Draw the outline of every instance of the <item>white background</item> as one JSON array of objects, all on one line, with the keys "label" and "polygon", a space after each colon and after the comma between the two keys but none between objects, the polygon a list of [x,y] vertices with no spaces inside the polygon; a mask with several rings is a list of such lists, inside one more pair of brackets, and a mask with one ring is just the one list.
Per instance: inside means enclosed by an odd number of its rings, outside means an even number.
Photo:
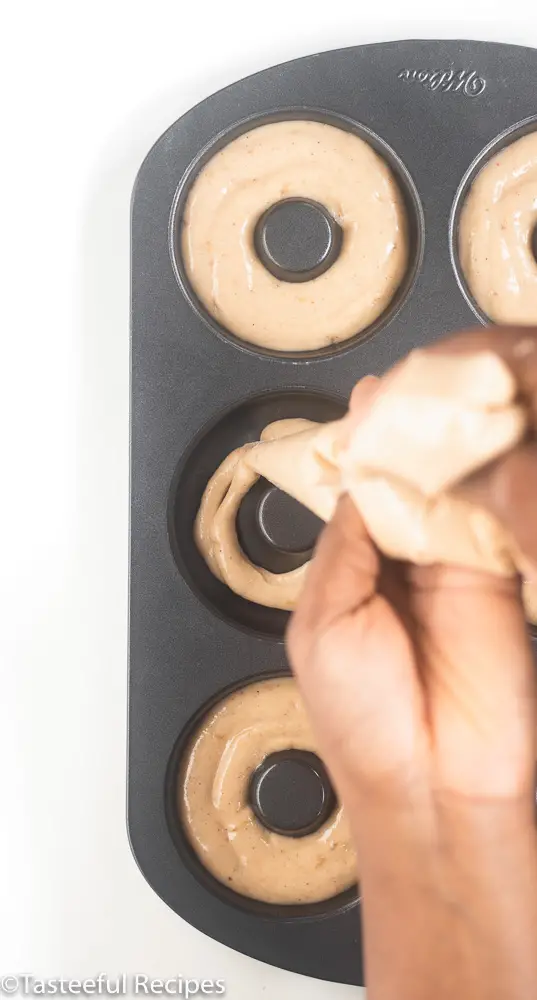
[{"label": "white background", "polygon": [[5,0],[2,16],[0,276],[3,285],[0,368],[2,587],[0,730],[0,973],[32,972],[36,975],[91,976],[100,971],[225,978],[231,1000],[283,997],[344,1000],[361,991],[313,981],[257,963],[204,937],[168,909],[145,883],[130,853],[125,829],[126,661],[128,465],[128,247],[130,190],[139,163],[160,133],[194,103],[232,81],[280,61],[327,48],[400,37],[475,37],[537,45],[537,18],[533,0],[500,6],[485,0],[385,0],[381,2],[262,0],[68,0]]}]

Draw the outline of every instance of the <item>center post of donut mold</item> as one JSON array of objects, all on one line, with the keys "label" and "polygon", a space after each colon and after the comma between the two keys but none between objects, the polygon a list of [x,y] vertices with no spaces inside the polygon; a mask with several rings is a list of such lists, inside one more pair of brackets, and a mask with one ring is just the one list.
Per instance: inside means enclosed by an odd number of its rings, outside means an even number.
[{"label": "center post of donut mold", "polygon": [[256,818],[270,831],[292,837],[302,837],[315,832],[326,822],[335,808],[336,800],[327,772],[320,758],[313,752],[295,749],[288,749],[269,754],[253,773],[250,780],[249,795],[251,805]]},{"label": "center post of donut mold", "polygon": [[323,525],[319,518],[292,497],[261,478],[243,499],[237,514],[237,531],[241,547],[251,561],[274,573],[287,572],[303,564],[310,559],[318,535]]},{"label": "center post of donut mold", "polygon": [[291,282],[305,282],[318,277],[332,266],[340,253],[343,241],[343,232],[339,224],[325,206],[308,198],[288,198],[277,202],[268,208],[260,217],[254,230],[254,244],[257,255],[266,268],[279,280]]}]

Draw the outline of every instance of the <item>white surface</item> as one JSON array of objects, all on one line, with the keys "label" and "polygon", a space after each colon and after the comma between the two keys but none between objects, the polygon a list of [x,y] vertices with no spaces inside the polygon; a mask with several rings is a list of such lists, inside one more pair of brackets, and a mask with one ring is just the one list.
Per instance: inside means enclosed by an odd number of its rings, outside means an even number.
[{"label": "white surface", "polygon": [[102,971],[225,978],[232,1000],[280,996],[319,1000],[357,997],[359,990],[307,980],[254,962],[202,936],[168,909],[144,882],[129,852],[124,818],[126,691],[128,361],[128,237],[130,188],[139,164],[150,145],[177,116],[219,87],[273,63],[322,49],[396,37],[478,37],[537,45],[537,22],[532,1],[508,7],[500,19],[489,0],[436,2],[388,0],[376,5],[331,0],[324,4],[268,0],[265,12],[257,0],[149,0],[8,2],[2,16],[3,135],[1,237],[3,291],[1,409],[2,424],[2,575],[5,579],[0,738],[1,781],[0,864],[0,972],[83,977]]}]

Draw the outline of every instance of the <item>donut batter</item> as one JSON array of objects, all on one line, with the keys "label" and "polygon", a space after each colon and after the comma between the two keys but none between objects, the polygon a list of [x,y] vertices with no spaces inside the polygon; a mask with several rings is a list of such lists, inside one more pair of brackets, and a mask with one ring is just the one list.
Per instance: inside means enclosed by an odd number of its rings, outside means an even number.
[{"label": "donut batter", "polygon": [[[266,606],[289,610],[295,607],[303,584],[307,564],[287,573],[275,574],[261,567],[255,566],[246,556],[239,545],[236,527],[236,517],[241,501],[260,476],[248,463],[249,453],[256,444],[247,444],[232,452],[221,464],[211,478],[204,492],[195,523],[194,535],[197,546],[214,575],[229,586],[233,591],[246,599]],[[317,424],[301,419],[285,419],[270,424],[261,432],[260,441],[278,440],[290,434],[300,433],[306,428],[317,428]]]},{"label": "donut batter", "polygon": [[[449,358],[416,351],[382,380],[370,406],[349,437],[345,420],[323,425],[306,422],[299,432],[244,447],[238,459],[235,475],[262,475],[327,521],[331,517],[340,494],[348,491],[359,510],[375,543],[387,555],[419,564],[450,563],[507,575],[523,570],[523,563],[510,537],[491,514],[450,492],[461,479],[513,447],[526,431],[526,413],[517,401],[517,386],[513,375],[501,359],[490,352]],[[247,599],[260,601],[261,592],[252,587],[243,562],[236,561],[234,548],[229,559],[225,551],[230,532],[238,549],[234,521],[242,494],[235,487],[233,478],[228,487],[236,499],[221,514],[226,520],[226,532],[219,528],[218,545],[205,556],[209,564],[216,559],[221,579]],[[306,568],[271,578],[271,606],[276,606],[280,586],[285,596],[285,607],[291,607],[298,597]],[[198,517],[197,535],[200,548],[199,524],[203,517],[203,539],[211,538],[210,519],[215,514],[210,505],[219,471],[208,486]],[[286,592],[289,577],[293,587]]]},{"label": "donut batter", "polygon": [[471,292],[481,309],[495,322],[531,325],[537,322],[537,263],[532,245],[533,236],[537,222],[537,131],[519,139],[490,158],[475,180],[462,210],[459,231],[459,251],[462,268]]},{"label": "donut batter", "polygon": [[[388,306],[406,271],[408,258],[406,214],[400,190],[388,166],[365,141],[348,131],[315,121],[283,121],[256,127],[231,142],[212,157],[194,181],[185,206],[182,235],[182,252],[187,275],[194,290],[211,314],[237,337],[261,347],[284,351],[307,351],[348,339],[372,324]],[[343,245],[337,260],[320,277],[301,283],[280,281],[264,267],[254,248],[254,229],[262,213],[277,202],[295,197],[307,198],[324,205],[343,230]]]},{"label": "donut batter", "polygon": [[346,820],[340,805],[317,832],[297,839],[271,832],[258,821],[248,801],[249,782],[253,771],[270,753],[291,748],[303,749],[316,752],[316,743],[295,681],[288,676],[253,683],[223,699],[203,719],[186,752],[178,784],[178,798],[181,817],[188,839],[205,866],[219,880],[241,894],[271,903],[288,904],[313,903],[333,896],[356,883],[356,860]]}]

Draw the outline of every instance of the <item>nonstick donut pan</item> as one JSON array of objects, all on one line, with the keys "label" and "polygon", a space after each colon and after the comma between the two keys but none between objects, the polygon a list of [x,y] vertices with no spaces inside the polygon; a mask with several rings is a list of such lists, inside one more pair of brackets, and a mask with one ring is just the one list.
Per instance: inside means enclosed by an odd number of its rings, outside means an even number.
[{"label": "nonstick donut pan", "polygon": [[[281,417],[307,417],[324,422],[341,414],[353,384],[366,373],[381,373],[410,350],[455,329],[486,321],[467,290],[456,251],[457,216],[476,171],[496,149],[537,126],[537,52],[528,48],[467,41],[406,41],[349,48],[291,61],[238,82],[206,100],[175,122],[150,150],[139,171],[132,201],[132,357],[130,651],[128,822],[132,850],[146,879],[169,906],[198,929],[235,949],[272,964],[322,979],[363,984],[359,897],[353,889],[327,903],[289,907],[258,903],[235,894],[206,872],[187,845],[176,814],[175,790],[182,749],[203,712],[229,691],[251,680],[288,671],[282,639],[288,613],[255,605],[233,594],[210,573],[193,543],[193,521],[206,483],[224,457],[239,444],[256,439],[264,425]],[[232,139],[256,125],[288,119],[314,119],[354,131],[369,142],[392,167],[407,206],[410,251],[407,273],[392,303],[373,326],[349,340],[301,354],[284,354],[248,345],[219,326],[190,288],[181,257],[181,215],[193,178],[214,153]],[[309,557],[320,522],[261,480],[244,502],[237,518],[240,541],[250,557],[276,573],[294,568]],[[283,280],[297,280],[297,273],[323,266],[337,250],[337,236],[315,206],[295,204],[267,217],[259,239],[259,255],[267,254]]]}]

